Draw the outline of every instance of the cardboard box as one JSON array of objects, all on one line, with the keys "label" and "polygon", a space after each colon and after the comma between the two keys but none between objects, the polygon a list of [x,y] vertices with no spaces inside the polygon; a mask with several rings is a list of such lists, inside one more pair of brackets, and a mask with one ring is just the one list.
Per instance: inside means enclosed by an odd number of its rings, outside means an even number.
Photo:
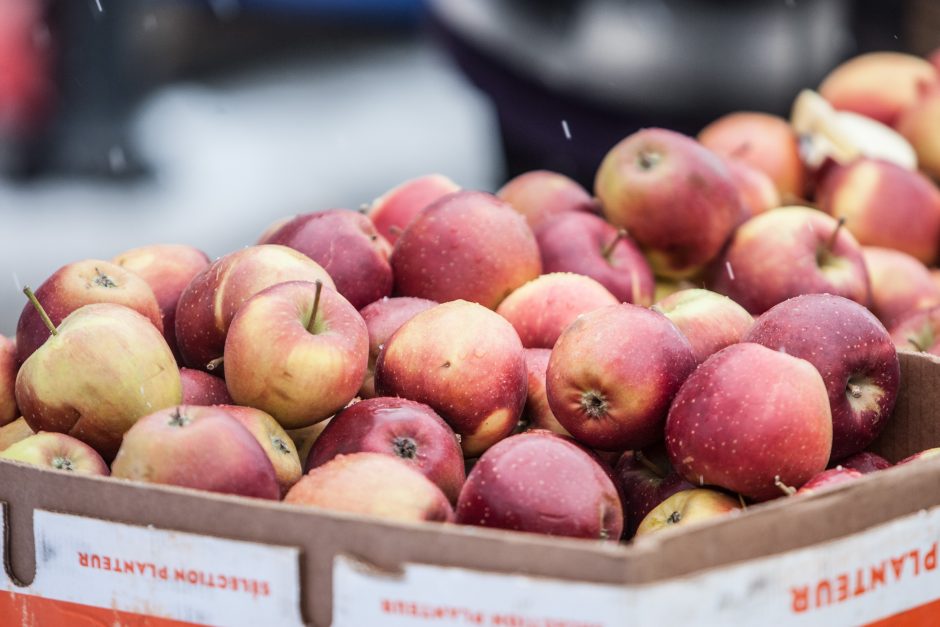
[{"label": "cardboard box", "polygon": [[[11,463],[0,463],[0,500],[4,501],[7,576],[0,576],[0,625],[183,625],[187,624],[361,626],[406,625],[495,625],[519,627],[597,627],[614,625],[733,624],[940,624],[940,569],[937,564],[940,535],[940,458],[873,474],[828,492],[753,507],[737,517],[654,535],[627,546],[454,526],[387,523],[248,499],[46,471]],[[940,359],[905,353],[901,355],[902,389],[895,416],[874,449],[893,460],[940,443]]]}]

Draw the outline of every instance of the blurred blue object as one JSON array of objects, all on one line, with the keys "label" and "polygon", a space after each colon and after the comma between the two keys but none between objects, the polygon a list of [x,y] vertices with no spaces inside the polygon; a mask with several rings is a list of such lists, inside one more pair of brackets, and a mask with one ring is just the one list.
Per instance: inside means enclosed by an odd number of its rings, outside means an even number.
[{"label": "blurred blue object", "polygon": [[363,19],[361,20],[413,23],[418,21],[425,14],[425,0],[207,0],[211,5],[236,4],[240,10],[251,11],[266,11],[311,16],[322,16],[347,19]]}]

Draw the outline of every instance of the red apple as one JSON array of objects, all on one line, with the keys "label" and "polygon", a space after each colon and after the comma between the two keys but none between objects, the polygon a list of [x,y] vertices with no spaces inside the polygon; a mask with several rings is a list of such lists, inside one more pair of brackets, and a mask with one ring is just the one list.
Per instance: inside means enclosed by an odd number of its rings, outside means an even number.
[{"label": "red apple", "polygon": [[862,472],[852,469],[840,466],[820,472],[800,487],[796,494],[807,494],[852,481],[863,476]]},{"label": "red apple", "polygon": [[581,316],[565,329],[552,351],[547,372],[547,396],[551,408],[558,421],[580,442],[592,448],[607,451],[643,448],[661,439],[664,420],[672,398],[696,364],[690,343],[673,323],[661,314],[635,305],[621,304],[599,309]]},{"label": "red apple", "polygon": [[94,449],[81,441],[62,433],[42,432],[27,437],[10,445],[0,453],[0,459],[19,461],[44,468],[86,474],[105,476],[110,474],[107,464]]},{"label": "red apple", "polygon": [[386,396],[398,396],[428,405],[442,417],[460,437],[465,457],[475,457],[512,432],[518,421],[525,403],[527,377],[523,347],[513,327],[499,315],[477,304],[464,301],[454,301],[436,306],[413,317],[393,334],[378,357],[375,378],[376,393]]},{"label": "red apple", "polygon": [[395,278],[395,290],[398,295],[419,297],[441,302],[462,299],[479,303],[493,310],[512,291],[540,274],[542,269],[536,241],[525,220],[506,203],[492,195],[480,192],[465,191],[446,196],[423,210],[411,223],[396,243],[391,260]]},{"label": "red apple", "polygon": [[857,56],[845,62],[833,70],[821,83],[819,91],[836,109],[851,111],[864,115],[890,126],[895,124],[900,114],[916,102],[920,92],[924,87],[940,84],[940,76],[932,65],[922,58],[913,55],[895,52],[875,52]]},{"label": "red apple", "polygon": [[882,324],[864,307],[841,297],[825,294],[813,294],[790,299],[772,308],[759,318],[744,339],[810,362],[822,376],[828,393],[832,422],[832,441],[831,460],[838,460],[864,449],[879,435],[892,414],[899,388],[900,368],[893,342]]},{"label": "red apple", "polygon": [[369,336],[369,362],[365,379],[358,395],[363,398],[375,397],[374,374],[376,360],[381,349],[396,330],[403,324],[419,313],[428,310],[439,303],[419,298],[401,297],[395,298],[383,298],[372,303],[361,309],[360,313],[366,325]]},{"label": "red apple", "polygon": [[285,496],[285,503],[316,507],[391,520],[417,522],[423,521],[448,522],[453,521],[453,510],[446,497],[437,486],[410,464],[385,454],[365,452],[349,455],[340,455],[305,475]]},{"label": "red apple", "polygon": [[180,375],[174,358],[164,338],[152,321],[126,306],[110,303],[97,303],[81,307],[65,318],[52,336],[25,360],[18,373],[16,383],[16,403],[33,431],[52,431],[66,433],[92,446],[107,461],[113,459],[127,430],[141,417],[180,402],[182,393]]},{"label": "red apple", "polygon": [[624,537],[628,539],[634,536],[639,525],[652,509],[677,492],[695,488],[672,469],[659,468],[639,451],[627,451],[622,455],[615,468],[615,476],[620,485],[623,500],[625,521]]},{"label": "red apple", "polygon": [[780,496],[778,481],[788,485],[801,485],[827,466],[831,451],[833,426],[825,383],[815,367],[807,361],[753,343],[742,343],[728,347],[710,357],[691,374],[680,389],[669,411],[665,429],[666,444],[670,460],[677,471],[694,485],[715,485],[760,501]]},{"label": "red apple", "polygon": [[232,321],[225,344],[225,379],[231,397],[238,404],[258,408],[272,415],[284,428],[297,429],[324,420],[345,406],[358,392],[365,375],[368,358],[368,331],[359,313],[337,291],[313,283],[296,281],[275,285],[256,294],[243,305]]},{"label": "red apple", "polygon": [[660,312],[672,321],[686,337],[691,344],[696,363],[700,363],[715,352],[740,341],[751,327],[754,321],[751,315],[743,308],[728,297],[703,289],[686,289],[675,292],[653,306],[654,310]]},{"label": "red apple", "polygon": [[378,397],[353,404],[335,416],[313,446],[304,466],[307,471],[319,467],[340,455],[363,452],[381,453],[395,456],[409,463],[439,487],[451,502],[455,504],[465,479],[464,461],[459,441],[452,429],[427,405],[399,398]]},{"label": "red apple", "polygon": [[593,212],[597,210],[596,202],[581,185],[564,175],[546,170],[538,170],[522,173],[509,181],[496,193],[500,198],[508,203],[525,218],[534,232],[549,219],[558,214],[574,211]]},{"label": "red apple", "polygon": [[303,476],[303,466],[294,442],[285,431],[270,414],[254,408],[232,405],[222,405],[218,407],[224,410],[244,427],[257,441],[273,466],[281,497]]},{"label": "red apple", "polygon": [[525,348],[525,358],[528,380],[526,404],[523,413],[523,422],[528,430],[541,429],[551,431],[559,435],[570,436],[567,430],[556,419],[548,403],[546,388],[546,374],[552,350],[541,348]]},{"label": "red apple", "polygon": [[172,244],[157,244],[132,249],[115,256],[111,262],[136,274],[146,281],[153,291],[161,311],[164,337],[175,355],[179,356],[177,347],[175,325],[176,308],[181,294],[193,278],[210,264],[209,258],[201,251],[191,246]]},{"label": "red apple", "polygon": [[897,323],[891,330],[891,337],[893,342],[898,350],[912,350],[940,355],[940,306],[936,306],[927,310],[912,312]]},{"label": "red apple", "polygon": [[460,186],[441,174],[432,174],[407,181],[390,190],[372,202],[368,215],[378,231],[387,241],[394,245],[400,235],[421,210],[443,197],[460,190]]},{"label": "red apple", "polygon": [[772,180],[781,198],[790,202],[803,197],[806,183],[806,176],[800,153],[799,139],[786,120],[770,114],[754,112],[734,112],[721,117],[704,128],[698,135],[699,141],[707,148],[725,157],[743,162],[764,173]]},{"label": "red apple", "polygon": [[742,211],[741,222],[774,208],[781,206],[783,202],[775,184],[768,174],[754,166],[742,160],[727,158],[726,163],[734,183],[738,190]]},{"label": "red apple", "polygon": [[920,169],[936,180],[940,180],[940,88],[935,87],[922,94],[918,101],[903,111],[898,119],[897,124],[898,131],[910,142],[916,152]]},{"label": "red apple", "polygon": [[478,460],[468,476],[457,505],[457,523],[462,524],[554,535],[619,541],[623,526],[623,514],[617,488],[602,466],[578,445],[561,436],[543,431],[515,435],[495,445]]},{"label": "red apple", "polygon": [[268,457],[254,436],[224,409],[217,407],[177,406],[156,412],[140,419],[126,434],[112,466],[112,477],[276,500],[280,493],[275,471]]},{"label": "red apple", "polygon": [[917,461],[940,457],[940,447],[923,450],[897,462],[897,466]]},{"label": "red apple", "polygon": [[513,291],[497,308],[497,312],[512,324],[525,348],[551,348],[565,328],[580,315],[606,306],[618,304],[619,300],[597,281],[586,276],[570,273],[552,273],[542,275]]},{"label": "red apple", "polygon": [[216,405],[225,405],[234,404],[228,392],[224,379],[202,371],[183,367],[180,372],[182,387],[182,404],[203,406]]},{"label": "red apple", "polygon": [[[159,306],[150,286],[140,276],[106,261],[90,259],[65,265],[49,277],[34,293],[46,312],[53,325],[57,326],[71,313],[84,305],[95,303],[113,303],[126,306],[137,311],[149,319],[156,328],[162,332],[162,320]],[[31,303],[26,303],[18,321],[16,339],[18,360],[21,364],[50,337],[50,332],[38,312]]]},{"label": "red apple", "polygon": [[26,438],[36,433],[31,429],[26,421],[22,416],[13,421],[0,427],[0,451],[4,450],[13,444]]},{"label": "red apple", "polygon": [[393,284],[392,271],[388,258],[392,247],[376,230],[369,218],[357,212],[343,209],[334,209],[326,211],[303,214],[290,220],[268,236],[261,244],[282,244],[303,253],[323,267],[335,283],[337,289],[357,310],[391,293]]},{"label": "red apple", "polygon": [[302,253],[281,245],[257,245],[238,250],[217,260],[193,279],[180,296],[176,316],[176,330],[178,345],[184,364],[192,368],[213,369],[218,358],[222,356],[227,332],[233,318],[244,302],[267,287],[289,281],[320,281],[327,287],[334,288],[333,281],[321,266]]},{"label": "red apple", "polygon": [[940,290],[933,281],[927,268],[919,261],[906,253],[885,248],[867,246],[862,249],[870,279],[872,297],[870,310],[890,329],[912,312],[925,310],[940,304]]},{"label": "red apple", "polygon": [[653,301],[654,280],[652,270],[640,251],[624,231],[620,231],[597,216],[582,212],[568,212],[555,217],[545,223],[536,234],[544,273],[570,272],[591,277],[605,287],[620,301],[648,307]]},{"label": "red apple", "polygon": [[740,510],[740,505],[737,499],[718,491],[698,488],[700,489],[688,489],[676,492],[654,507],[640,523],[636,532],[637,537],[674,527],[690,525],[717,517],[723,516]]},{"label": "red apple", "polygon": [[866,451],[862,451],[846,458],[840,461],[837,465],[844,468],[854,470],[863,474],[867,474],[891,467],[892,465],[888,460],[874,453]]},{"label": "red apple", "polygon": [[15,390],[15,382],[18,366],[16,355],[16,345],[12,340],[0,335],[0,427],[13,421],[20,415],[16,405]]},{"label": "red apple", "polygon": [[923,175],[886,161],[860,158],[845,166],[835,166],[826,174],[817,193],[817,201],[821,209],[837,218],[845,218],[845,226],[862,245],[892,248],[904,252],[927,264],[936,260],[940,241],[940,190]]},{"label": "red apple", "polygon": [[819,211],[803,207],[786,207],[771,210],[748,221],[737,230],[722,258],[712,267],[708,283],[710,289],[730,297],[754,315],[759,314],[787,299],[802,294],[833,293],[867,305],[870,299],[869,281],[860,246],[853,236],[833,218]]},{"label": "red apple", "polygon": [[681,278],[693,275],[718,254],[739,220],[741,209],[738,191],[723,160],[690,137],[662,129],[644,129],[624,139],[607,153],[596,174],[595,191],[607,219],[616,226],[625,228],[645,253],[655,273],[667,277]]}]

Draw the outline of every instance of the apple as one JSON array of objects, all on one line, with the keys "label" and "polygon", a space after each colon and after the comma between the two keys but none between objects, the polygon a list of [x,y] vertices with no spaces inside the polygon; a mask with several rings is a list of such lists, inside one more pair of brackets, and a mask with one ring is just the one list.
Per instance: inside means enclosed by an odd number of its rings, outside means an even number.
[{"label": "apple", "polygon": [[340,412],[334,417],[313,446],[305,466],[306,471],[319,467],[340,455],[363,452],[381,453],[395,456],[410,464],[438,486],[452,503],[456,502],[465,478],[464,460],[459,441],[452,429],[427,405],[399,398],[377,397],[354,404]]},{"label": "apple", "polygon": [[900,115],[897,122],[897,129],[912,145],[917,155],[919,166],[922,170],[935,179],[940,180],[940,88],[935,87],[922,95],[917,102],[906,109]]},{"label": "apple", "polygon": [[572,211],[597,212],[596,202],[580,184],[562,174],[545,170],[536,170],[523,173],[510,180],[497,192],[497,196],[508,203],[518,212],[523,215],[533,231],[537,231],[540,226],[555,215]]},{"label": "apple", "polygon": [[777,484],[801,485],[826,468],[830,457],[833,427],[826,385],[816,368],[805,360],[752,343],[742,343],[728,347],[711,356],[688,377],[673,401],[665,426],[666,446],[673,468],[693,484],[718,486],[761,502],[781,495]]},{"label": "apple", "polygon": [[522,421],[526,426],[527,430],[541,429],[551,431],[559,435],[570,436],[567,430],[556,419],[548,403],[546,388],[546,374],[552,350],[543,348],[525,348],[525,358],[528,381],[526,402],[524,407]]},{"label": "apple", "polygon": [[391,259],[397,295],[417,297],[443,302],[461,299],[479,303],[493,310],[512,291],[541,274],[542,268],[536,241],[524,218],[503,201],[492,195],[483,192],[461,191],[442,198],[425,209],[413,220],[397,241]]},{"label": "apple", "polygon": [[940,72],[940,48],[936,49],[928,55],[928,61],[930,61],[937,71]]},{"label": "apple", "polygon": [[375,383],[377,395],[398,396],[428,405],[442,417],[460,437],[465,457],[475,457],[511,433],[517,424],[525,403],[527,379],[524,351],[515,329],[504,318],[480,305],[463,301],[452,301],[434,307],[415,316],[396,331],[380,353],[376,365]]},{"label": "apple", "polygon": [[661,313],[674,323],[690,342],[696,362],[700,363],[715,352],[740,341],[751,327],[754,321],[752,316],[742,307],[727,297],[704,289],[685,289],[673,293],[653,306],[654,310]]},{"label": "apple", "polygon": [[16,405],[15,390],[15,380],[18,368],[16,353],[16,345],[12,340],[0,335],[0,427],[13,421],[20,415]]},{"label": "apple", "polygon": [[369,361],[365,379],[359,392],[359,396],[363,398],[370,398],[376,396],[374,381],[375,363],[381,349],[395,331],[403,324],[419,313],[429,309],[439,303],[425,299],[405,297],[383,298],[372,303],[361,309],[360,313],[366,325],[369,336]]},{"label": "apple", "polygon": [[494,445],[474,465],[460,494],[456,511],[456,521],[461,524],[553,535],[618,541],[621,536],[623,525],[622,507],[616,486],[602,466],[578,445],[562,436],[544,430],[514,435]]},{"label": "apple", "polygon": [[579,317],[565,329],[552,351],[547,372],[547,397],[553,413],[561,425],[584,445],[604,451],[641,449],[661,439],[663,425],[670,403],[682,383],[696,365],[691,345],[675,325],[660,313],[630,304],[618,304],[593,311]]},{"label": "apple", "polygon": [[536,233],[544,273],[570,272],[591,277],[609,290],[619,301],[645,306],[653,303],[654,280],[651,268],[639,249],[623,230],[619,231],[600,217],[585,212],[567,212],[559,215],[547,221]]},{"label": "apple", "polygon": [[90,445],[107,461],[113,459],[127,430],[142,416],[179,403],[182,395],[180,375],[174,358],[162,334],[150,319],[127,307],[112,303],[96,303],[78,308],[64,319],[49,339],[27,358],[18,372],[15,389],[17,403],[31,430],[66,433]]},{"label": "apple", "polygon": [[653,508],[677,492],[694,488],[694,486],[673,470],[659,467],[649,459],[640,451],[626,451],[620,458],[615,468],[615,477],[620,485],[623,500],[625,521],[624,528],[624,538],[628,539],[634,536],[641,522]]},{"label": "apple", "polygon": [[851,469],[863,474],[867,474],[888,468],[892,466],[891,462],[877,454],[863,450],[840,461],[837,465],[847,469]]},{"label": "apple", "polygon": [[151,288],[160,307],[164,336],[175,355],[179,356],[176,339],[175,323],[176,309],[181,293],[196,275],[210,265],[210,261],[205,253],[191,246],[175,244],[157,244],[131,249],[115,256],[111,262],[140,276]]},{"label": "apple", "polygon": [[820,472],[800,487],[796,493],[797,495],[814,493],[821,490],[852,481],[863,476],[862,472],[849,468],[845,468],[841,466]]},{"label": "apple", "polygon": [[595,191],[607,219],[615,226],[624,228],[646,254],[655,274],[673,278],[683,278],[693,275],[718,254],[739,220],[742,211],[738,191],[723,160],[693,139],[675,132],[662,129],[644,129],[629,136],[612,148],[603,159],[595,177]]},{"label": "apple", "polygon": [[892,414],[899,390],[900,366],[892,340],[882,324],[865,307],[841,297],[825,294],[814,294],[792,298],[772,308],[759,318],[744,339],[810,362],[822,376],[827,390],[832,420],[832,441],[831,460],[838,460],[863,450],[879,435]]},{"label": "apple", "polygon": [[332,419],[331,417],[325,420],[303,428],[285,431],[294,443],[300,460],[305,463],[313,446]]},{"label": "apple", "polygon": [[840,295],[865,305],[870,302],[869,280],[860,246],[855,238],[832,217],[814,209],[794,206],[774,209],[749,220],[737,230],[723,256],[712,266],[708,283],[709,289],[728,296],[754,315],[760,314],[786,299],[802,294],[829,293]]},{"label": "apple", "polygon": [[863,254],[870,278],[872,299],[870,310],[890,329],[912,312],[925,310],[940,304],[940,290],[933,281],[926,266],[915,258],[903,252],[886,248],[864,246]]},{"label": "apple", "polygon": [[886,161],[866,158],[860,158],[845,166],[833,166],[825,176],[818,190],[816,198],[820,208],[836,218],[845,218],[845,226],[862,245],[892,248],[906,253],[927,264],[936,260],[940,241],[940,190],[923,175]]},{"label": "apple", "polygon": [[726,515],[739,511],[741,507],[738,500],[724,493],[715,490],[698,488],[684,490],[676,492],[654,507],[639,524],[636,531],[636,537],[678,526],[684,526]]},{"label": "apple", "polygon": [[273,467],[282,498],[303,474],[302,462],[294,442],[272,416],[258,409],[233,405],[219,405],[218,407],[226,412],[243,426],[257,440]]},{"label": "apple", "polygon": [[340,455],[307,473],[286,495],[284,503],[310,506],[391,520],[411,522],[451,522],[454,516],[452,507],[443,492],[412,465],[392,456],[379,453],[364,452],[348,455]]},{"label": "apple", "polygon": [[[162,320],[159,305],[150,286],[139,276],[107,261],[88,259],[63,266],[52,275],[36,290],[35,295],[54,326],[58,326],[68,315],[82,306],[93,303],[113,303],[126,306],[137,311],[150,320],[155,327],[162,332]],[[50,337],[50,331],[36,308],[28,302],[21,313],[16,330],[16,343],[18,360],[21,364]]]},{"label": "apple", "polygon": [[806,182],[806,172],[800,156],[799,138],[785,119],[766,113],[742,111],[728,114],[710,123],[699,133],[698,138],[702,145],[729,160],[741,162],[765,174],[770,178],[783,202],[791,202],[804,197]]},{"label": "apple", "polygon": [[727,158],[726,163],[732,179],[739,193],[742,215],[739,221],[743,222],[754,216],[780,206],[783,204],[780,194],[773,180],[762,170],[742,160],[731,158]]},{"label": "apple", "polygon": [[848,164],[858,158],[865,157],[888,161],[909,170],[917,169],[917,155],[908,141],[894,129],[869,117],[848,111],[836,111],[827,100],[812,90],[803,89],[798,95],[794,102],[791,114],[791,127],[799,135],[801,156],[811,173],[814,184],[832,164]]},{"label": "apple", "polygon": [[940,447],[932,448],[921,451],[903,459],[895,464],[898,466],[912,462],[934,458],[940,456]]},{"label": "apple", "polygon": [[368,358],[368,331],[359,313],[337,292],[316,282],[293,281],[272,286],[256,294],[245,303],[232,320],[225,344],[225,377],[228,390],[235,403],[260,409],[270,414],[286,429],[299,429],[328,418],[354,398],[364,380]]},{"label": "apple", "polygon": [[208,370],[216,369],[224,349],[226,334],[234,316],[245,301],[267,287],[289,281],[320,281],[329,288],[335,287],[331,278],[321,266],[302,253],[281,245],[258,245],[240,249],[217,260],[193,279],[180,296],[176,314],[176,331],[178,346],[184,365],[193,368]]},{"label": "apple", "polygon": [[35,433],[29,426],[24,417],[20,417],[13,421],[0,427],[0,451],[4,450],[13,444],[30,436]]},{"label": "apple", "polygon": [[255,437],[225,409],[220,407],[175,406],[144,416],[127,432],[112,465],[112,477],[274,500],[279,499],[280,491],[273,465]]},{"label": "apple", "polygon": [[322,266],[335,283],[337,289],[357,310],[391,293],[393,283],[392,270],[388,260],[392,249],[387,240],[378,233],[369,218],[357,212],[343,209],[335,209],[325,211],[302,214],[289,221],[268,236],[261,244],[282,244],[303,253]]},{"label": "apple", "polygon": [[565,328],[580,315],[602,307],[619,304],[619,300],[602,285],[593,279],[583,275],[568,273],[552,273],[539,276],[515,290],[501,302],[496,311],[510,322],[517,332],[525,348],[551,348]]},{"label": "apple", "polygon": [[110,474],[107,464],[94,449],[78,439],[62,433],[42,432],[27,437],[12,444],[0,453],[0,459],[18,461],[43,468],[95,475],[106,476]]},{"label": "apple", "polygon": [[234,404],[228,392],[225,381],[221,378],[199,370],[182,367],[180,373],[182,388],[182,404],[206,406],[213,405],[223,405]]},{"label": "apple", "polygon": [[896,52],[874,52],[857,56],[836,67],[822,82],[818,91],[835,109],[851,111],[868,117],[890,126],[894,125],[903,111],[915,104],[922,89],[928,86],[940,85],[940,76],[932,65],[924,59],[913,55]]},{"label": "apple", "polygon": [[393,246],[400,235],[421,210],[443,197],[458,191],[460,187],[447,177],[439,174],[432,174],[413,179],[400,184],[372,202],[367,214],[379,232]]},{"label": "apple", "polygon": [[911,312],[892,327],[890,332],[892,340],[898,350],[915,350],[919,352],[925,352],[936,355],[940,355],[940,306],[936,306],[926,310]]}]

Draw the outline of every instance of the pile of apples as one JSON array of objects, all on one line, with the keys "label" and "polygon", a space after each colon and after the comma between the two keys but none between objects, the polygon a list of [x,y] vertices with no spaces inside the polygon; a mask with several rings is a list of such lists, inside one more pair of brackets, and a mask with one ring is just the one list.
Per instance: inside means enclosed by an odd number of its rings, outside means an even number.
[{"label": "pile of apples", "polygon": [[594,196],[561,174],[536,170],[513,179],[495,194],[465,190],[440,174],[404,182],[360,212],[339,209],[300,215],[273,224],[255,244],[212,261],[189,245],[155,245],[65,265],[28,296],[14,339],[0,341],[0,457],[66,470],[270,499],[401,520],[438,521],[612,541],[737,511],[748,504],[818,490],[892,465],[867,449],[889,421],[899,389],[898,348],[939,352],[940,284],[935,264],[940,244],[940,191],[930,177],[940,177],[940,67],[907,54],[879,53],[856,58],[836,69],[816,92],[799,94],[790,121],[762,113],[735,112],[709,125],[696,139],[663,129],[641,129],[612,148],[597,171]]}]

